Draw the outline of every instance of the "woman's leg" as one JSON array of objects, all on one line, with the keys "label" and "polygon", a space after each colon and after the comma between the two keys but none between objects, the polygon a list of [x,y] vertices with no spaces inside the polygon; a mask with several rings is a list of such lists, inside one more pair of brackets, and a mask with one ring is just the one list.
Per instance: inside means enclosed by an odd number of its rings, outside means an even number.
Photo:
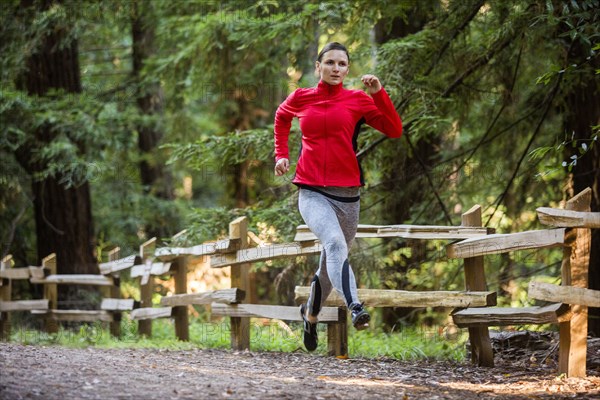
[{"label": "woman's leg", "polygon": [[355,278],[348,261],[348,250],[354,238],[358,221],[359,207],[359,201],[349,203],[333,200],[321,194],[305,189],[300,189],[299,205],[300,213],[311,231],[318,237],[322,244],[324,249],[322,253],[319,268],[311,284],[311,291],[307,305],[308,315],[312,323],[316,323],[316,318],[333,287],[339,292],[349,306],[358,301]]},{"label": "woman's leg", "polygon": [[322,308],[332,289],[332,285],[327,272],[326,261],[326,250],[324,249],[321,254],[319,262],[319,267],[311,282],[309,296],[307,303],[307,309],[306,318],[312,323],[318,322],[318,315]]}]

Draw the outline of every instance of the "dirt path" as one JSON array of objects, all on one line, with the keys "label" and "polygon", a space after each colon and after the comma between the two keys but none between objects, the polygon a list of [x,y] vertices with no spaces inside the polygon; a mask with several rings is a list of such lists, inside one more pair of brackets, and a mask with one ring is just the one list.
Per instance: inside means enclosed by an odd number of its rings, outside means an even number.
[{"label": "dirt path", "polygon": [[540,368],[512,368],[508,366],[479,370],[467,364],[457,364],[442,362],[407,362],[388,359],[354,359],[344,360],[302,353],[274,353],[234,352],[222,350],[201,350],[183,351],[112,349],[108,350],[95,348],[75,349],[59,347],[27,346],[16,344],[0,344],[0,399],[193,399],[216,398],[255,399],[357,399],[382,398],[407,399],[525,399],[600,398],[600,377],[577,379],[557,378],[554,372]]}]

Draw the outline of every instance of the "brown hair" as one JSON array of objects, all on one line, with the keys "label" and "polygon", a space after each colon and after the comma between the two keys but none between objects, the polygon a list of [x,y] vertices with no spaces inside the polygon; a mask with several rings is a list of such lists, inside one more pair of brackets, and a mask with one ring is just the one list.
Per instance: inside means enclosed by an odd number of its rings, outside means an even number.
[{"label": "brown hair", "polygon": [[345,52],[347,56],[348,60],[348,62],[350,61],[350,57],[347,48],[343,45],[337,42],[330,42],[325,45],[319,53],[317,59],[317,61],[321,62],[322,60],[323,55],[327,52],[333,50],[340,50]]}]

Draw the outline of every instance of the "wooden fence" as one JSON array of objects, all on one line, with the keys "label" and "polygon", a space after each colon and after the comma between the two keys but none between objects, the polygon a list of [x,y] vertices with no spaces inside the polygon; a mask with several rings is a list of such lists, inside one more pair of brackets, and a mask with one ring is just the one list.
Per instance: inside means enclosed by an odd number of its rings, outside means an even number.
[{"label": "wooden fence", "polygon": [[[600,213],[590,213],[591,189],[586,189],[568,202],[565,210],[540,207],[538,213],[541,222],[553,228],[549,229],[508,234],[495,234],[493,229],[482,227],[481,206],[475,206],[463,214],[461,227],[397,225],[390,226],[360,225],[356,238],[399,238],[452,241],[446,247],[448,259],[464,259],[465,291],[414,291],[359,289],[359,297],[370,307],[443,307],[454,308],[451,314],[456,326],[468,328],[473,362],[481,366],[493,366],[494,362],[488,327],[495,326],[557,323],[560,327],[559,372],[572,376],[585,376],[587,307],[600,307],[600,292],[588,289],[588,277],[591,229],[600,227]],[[250,318],[260,318],[301,321],[298,306],[253,304],[247,300],[255,298],[249,270],[253,263],[277,259],[319,254],[322,248],[316,237],[304,226],[299,226],[293,243],[264,245],[255,240],[247,228],[247,219],[242,217],[230,222],[228,239],[183,248],[179,247],[156,248],[156,238],[141,244],[139,254],[119,259],[119,248],[110,252],[108,262],[100,264],[99,275],[57,275],[54,255],[47,256],[40,267],[12,268],[10,256],[2,260],[0,271],[0,325],[2,337],[7,339],[10,328],[10,312],[28,310],[45,318],[47,331],[56,331],[58,321],[105,321],[110,323],[112,335],[119,336],[121,313],[128,310],[132,319],[139,321],[139,334],[150,336],[152,332],[152,319],[166,317],[174,319],[176,336],[181,340],[189,340],[188,305],[210,305],[212,316],[230,317],[231,323],[231,347],[238,350],[250,348]],[[488,255],[555,246],[563,246],[562,286],[532,281],[529,285],[529,298],[552,302],[547,306],[511,308],[496,307],[496,293],[488,291],[484,267],[485,259]],[[340,296],[333,292],[320,315],[320,322],[327,323],[327,346],[329,355],[346,356],[348,351],[348,330],[347,311]],[[231,289],[187,293],[187,271],[191,261],[210,256],[211,268],[231,268]],[[105,296],[99,310],[57,310],[56,286],[60,284],[93,285],[103,287]],[[44,285],[44,298],[40,300],[11,300],[11,282],[17,279],[29,279],[32,283]],[[121,298],[120,273],[129,268],[132,278],[139,278],[141,296],[139,301]],[[155,276],[174,278],[175,295],[162,297],[159,308],[151,306]],[[294,290],[297,304],[307,301],[310,288],[299,286]]]}]

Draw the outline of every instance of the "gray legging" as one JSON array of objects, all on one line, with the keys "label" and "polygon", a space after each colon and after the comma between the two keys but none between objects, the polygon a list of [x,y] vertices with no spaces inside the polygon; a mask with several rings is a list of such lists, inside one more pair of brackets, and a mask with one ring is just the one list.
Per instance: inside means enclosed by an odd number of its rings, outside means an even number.
[{"label": "gray legging", "polygon": [[[357,230],[360,207],[360,202],[357,198],[359,194],[359,188],[353,187],[332,187],[322,188],[317,188],[321,193],[301,187],[299,194],[299,210],[305,222],[309,228],[318,238],[323,246],[318,269],[311,283],[311,289],[307,305],[310,322],[316,322],[317,317],[332,289],[335,288],[345,301],[347,306],[358,301],[355,277],[348,261],[348,252]],[[349,198],[355,197],[354,201],[347,202]]]}]

